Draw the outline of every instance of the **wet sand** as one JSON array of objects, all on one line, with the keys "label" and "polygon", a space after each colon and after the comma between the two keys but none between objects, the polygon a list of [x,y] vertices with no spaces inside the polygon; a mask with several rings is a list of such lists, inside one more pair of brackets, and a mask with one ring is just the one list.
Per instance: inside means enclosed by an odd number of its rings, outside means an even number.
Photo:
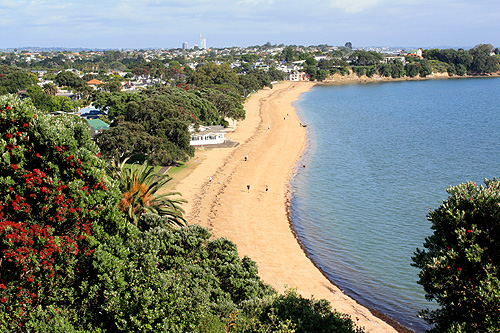
[{"label": "wet sand", "polygon": [[323,275],[306,256],[290,228],[287,211],[288,193],[288,183],[306,141],[306,128],[302,127],[292,105],[302,93],[308,91],[314,84],[306,82],[287,82],[274,85],[274,89],[265,89],[251,96],[245,104],[246,119],[238,123],[235,132],[228,134],[228,138],[240,143],[237,147],[198,150],[196,155],[199,165],[176,186],[175,190],[180,192],[189,202],[183,206],[189,224],[199,224],[209,228],[214,237],[225,237],[237,244],[240,256],[248,256],[257,262],[260,277],[280,292],[288,288],[296,288],[302,296],[328,299],[337,311],[348,314],[368,332],[395,332],[394,328],[375,316],[368,310],[346,295]]}]

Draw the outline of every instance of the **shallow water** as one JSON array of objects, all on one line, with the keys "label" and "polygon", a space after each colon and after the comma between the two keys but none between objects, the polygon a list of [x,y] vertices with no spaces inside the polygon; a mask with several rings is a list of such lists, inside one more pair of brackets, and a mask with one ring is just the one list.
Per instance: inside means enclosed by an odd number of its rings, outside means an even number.
[{"label": "shallow water", "polygon": [[295,105],[302,123],[307,124],[308,145],[300,163],[307,166],[299,169],[292,182],[291,216],[295,230],[309,255],[331,280],[361,303],[376,309],[407,327],[421,332],[427,328],[427,324],[416,316],[420,309],[435,306],[424,299],[424,292],[416,282],[418,270],[410,266],[412,253],[423,244],[425,237],[431,235],[430,224],[425,218],[430,208],[436,209],[447,196],[446,188],[470,180],[481,184],[485,178],[500,177],[500,78],[476,78],[466,79],[400,82],[338,86],[317,86],[303,96]]}]

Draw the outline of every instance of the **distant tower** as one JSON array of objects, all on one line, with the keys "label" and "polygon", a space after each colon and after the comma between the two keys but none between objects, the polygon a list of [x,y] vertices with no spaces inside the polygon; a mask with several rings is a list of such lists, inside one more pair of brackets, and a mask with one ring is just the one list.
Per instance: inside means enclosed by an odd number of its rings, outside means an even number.
[{"label": "distant tower", "polygon": [[204,49],[208,48],[206,46],[206,38],[204,37],[200,34],[200,49]]},{"label": "distant tower", "polygon": [[189,49],[188,44],[187,42],[184,42],[182,46],[183,51],[184,50],[188,50]]}]

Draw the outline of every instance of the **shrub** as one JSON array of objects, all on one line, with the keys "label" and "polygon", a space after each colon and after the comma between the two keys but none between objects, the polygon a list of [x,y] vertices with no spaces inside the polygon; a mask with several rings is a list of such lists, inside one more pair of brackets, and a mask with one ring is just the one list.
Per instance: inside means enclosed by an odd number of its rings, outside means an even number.
[{"label": "shrub", "polygon": [[[115,207],[119,194],[116,188],[108,181],[104,172],[104,164],[98,157],[98,149],[90,139],[88,126],[75,116],[52,117],[37,110],[28,103],[12,96],[2,96],[0,100],[0,171],[0,256],[1,260],[0,301],[0,327],[2,331],[12,331],[29,321],[34,308],[40,309],[52,304],[56,310],[73,303],[78,304],[83,296],[78,287],[85,277],[86,268],[90,265],[92,254],[100,240],[105,239],[108,233],[115,233],[121,228]],[[73,312],[79,311],[73,307]]]},{"label": "shrub", "polygon": [[426,310],[421,313],[429,323],[435,324],[435,331],[464,332],[491,332],[500,330],[500,182],[496,179],[485,181],[485,185],[478,187],[471,182],[451,187],[446,191],[451,195],[438,209],[429,213],[428,218],[432,223],[433,235],[427,238],[424,244],[425,250],[417,249],[413,258],[413,265],[420,269],[419,282],[427,293],[426,298],[437,302],[441,308],[432,311]]}]

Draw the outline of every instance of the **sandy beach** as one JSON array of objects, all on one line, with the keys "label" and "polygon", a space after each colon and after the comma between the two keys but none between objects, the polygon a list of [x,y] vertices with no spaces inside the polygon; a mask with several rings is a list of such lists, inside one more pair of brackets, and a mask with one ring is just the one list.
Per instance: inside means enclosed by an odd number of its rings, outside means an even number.
[{"label": "sandy beach", "polygon": [[292,105],[301,94],[309,90],[314,84],[306,82],[287,82],[276,84],[273,89],[265,89],[252,95],[245,104],[246,119],[238,123],[235,131],[226,137],[240,144],[235,147],[198,150],[195,159],[198,164],[194,170],[177,184],[176,188],[189,203],[183,205],[188,223],[208,227],[215,237],[225,237],[237,244],[240,256],[248,256],[257,262],[260,277],[280,292],[284,291],[286,287],[294,288],[305,297],[323,298],[330,301],[334,309],[349,315],[368,332],[396,332],[394,328],[375,316],[368,310],[346,295],[323,275],[306,256],[290,228],[287,211],[288,183],[306,142],[306,128],[302,127]]}]

